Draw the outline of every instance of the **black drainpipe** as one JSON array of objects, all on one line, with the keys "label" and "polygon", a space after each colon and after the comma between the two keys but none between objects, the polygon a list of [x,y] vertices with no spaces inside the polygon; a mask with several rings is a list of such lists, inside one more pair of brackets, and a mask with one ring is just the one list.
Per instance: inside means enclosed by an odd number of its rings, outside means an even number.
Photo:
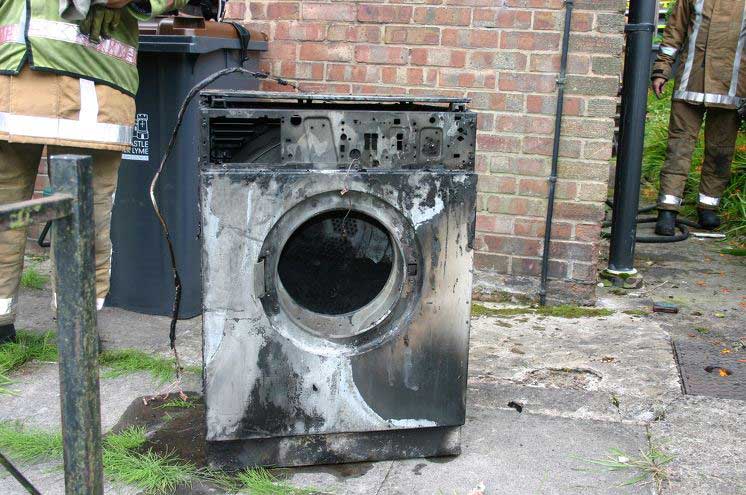
[{"label": "black drainpipe", "polygon": [[551,229],[553,218],[558,166],[564,98],[571,27],[574,0],[565,0],[565,14],[564,29],[559,77],[557,81],[558,88],[551,170],[548,180],[549,186],[544,238],[541,272],[540,299],[540,305],[546,305],[547,282],[548,276],[551,235]]},{"label": "black drainpipe", "polygon": [[650,80],[650,62],[652,42],[656,30],[657,4],[656,0],[631,0],[626,33],[625,63],[622,87],[622,106],[618,154],[614,190],[614,205],[612,221],[609,262],[607,274],[629,276],[635,275],[634,260],[642,162],[648,89]]}]

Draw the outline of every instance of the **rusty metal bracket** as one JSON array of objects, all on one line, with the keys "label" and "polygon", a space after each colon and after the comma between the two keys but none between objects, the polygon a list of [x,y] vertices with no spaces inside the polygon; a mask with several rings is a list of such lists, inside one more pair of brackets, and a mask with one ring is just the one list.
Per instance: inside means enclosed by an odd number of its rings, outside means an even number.
[{"label": "rusty metal bracket", "polygon": [[[56,282],[61,411],[66,495],[80,494],[103,495],[103,483],[98,366],[98,342],[96,326],[94,268],[94,233],[91,158],[87,156],[63,155],[52,157],[51,180],[55,193],[49,197],[0,206],[0,231],[23,228],[33,223],[53,221],[54,251],[57,273]],[[11,474],[31,493],[39,493],[22,475],[11,470]]]}]

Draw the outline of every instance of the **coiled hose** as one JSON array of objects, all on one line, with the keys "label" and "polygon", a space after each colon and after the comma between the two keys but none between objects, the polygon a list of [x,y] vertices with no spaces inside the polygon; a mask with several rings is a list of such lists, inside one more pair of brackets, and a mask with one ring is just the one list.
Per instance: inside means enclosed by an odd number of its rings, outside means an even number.
[{"label": "coiled hose", "polygon": [[[667,243],[682,242],[690,237],[690,232],[688,227],[698,228],[700,227],[698,223],[685,219],[677,218],[676,225],[680,233],[673,236],[648,235],[642,236],[638,234],[636,237],[636,243]],[[641,224],[656,223],[657,217],[642,217],[637,219],[636,223]],[[638,210],[638,215],[651,212],[658,208],[655,206],[647,206]],[[609,239],[611,236],[610,232],[602,230],[601,234],[602,238]],[[602,222],[602,228],[609,228],[612,224],[611,220]],[[607,200],[606,205],[613,209],[614,204],[611,200]]]}]

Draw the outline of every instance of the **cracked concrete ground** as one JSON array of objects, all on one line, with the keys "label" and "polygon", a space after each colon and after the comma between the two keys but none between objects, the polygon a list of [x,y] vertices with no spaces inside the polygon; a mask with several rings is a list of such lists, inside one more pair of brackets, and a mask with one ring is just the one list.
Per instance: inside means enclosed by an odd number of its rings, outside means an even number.
[{"label": "cracked concrete ground", "polygon": [[[463,453],[459,457],[302,468],[286,471],[290,481],[297,486],[311,486],[339,494],[467,494],[482,483],[486,494],[661,494],[669,495],[746,494],[746,402],[683,394],[671,346],[672,339],[693,339],[710,344],[715,355],[725,349],[746,359],[746,350],[738,343],[746,340],[746,264],[743,258],[720,255],[718,242],[691,240],[674,246],[639,246],[637,262],[646,279],[646,288],[622,295],[601,288],[599,304],[616,312],[609,317],[572,319],[526,315],[507,318],[481,317],[473,320],[467,417],[463,433]],[[15,419],[52,429],[59,425],[57,370],[54,364],[34,363],[13,374],[20,395],[0,398],[0,419]],[[100,328],[108,348],[136,348],[167,355],[168,319],[107,308],[100,315]],[[636,472],[605,472],[587,461],[606,457],[613,448],[634,456],[647,447],[649,441],[675,457],[670,467],[671,480],[658,491],[653,484],[623,486]],[[157,392],[161,386],[145,374],[102,380],[103,424],[110,429],[136,397]],[[19,327],[39,331],[53,328],[47,291],[25,291],[21,296]],[[194,319],[179,324],[181,356],[189,364],[200,363],[200,320]],[[52,465],[22,467],[45,494],[63,493],[61,471]],[[625,309],[648,312],[656,301],[674,302],[680,309],[679,314],[624,314]],[[0,475],[0,493],[23,493],[10,477]],[[107,493],[137,493],[129,487],[108,486]],[[199,378],[192,376],[185,389],[200,390]],[[190,493],[219,493],[195,486]]]}]

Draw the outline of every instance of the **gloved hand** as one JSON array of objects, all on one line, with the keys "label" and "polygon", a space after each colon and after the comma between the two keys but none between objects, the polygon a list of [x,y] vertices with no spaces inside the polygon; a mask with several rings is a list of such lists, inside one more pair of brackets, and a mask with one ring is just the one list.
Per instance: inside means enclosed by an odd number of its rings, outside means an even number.
[{"label": "gloved hand", "polygon": [[121,20],[121,9],[111,9],[101,5],[93,5],[89,11],[87,17],[80,23],[80,32],[88,36],[91,42],[96,43],[100,42],[101,38],[109,38],[113,32],[118,26]]},{"label": "gloved hand", "polygon": [[92,6],[98,4],[107,5],[108,0],[59,0],[59,12],[61,18],[67,21],[82,21],[88,14]]}]

